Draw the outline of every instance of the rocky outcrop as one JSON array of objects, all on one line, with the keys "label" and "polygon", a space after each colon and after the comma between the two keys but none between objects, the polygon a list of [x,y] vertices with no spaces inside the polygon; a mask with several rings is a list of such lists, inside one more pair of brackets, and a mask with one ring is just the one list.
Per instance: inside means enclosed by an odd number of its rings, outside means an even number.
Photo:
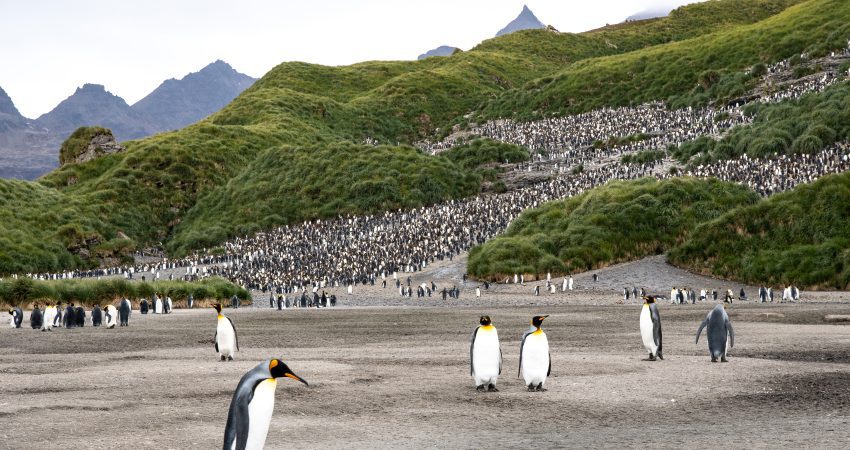
[{"label": "rocky outcrop", "polygon": [[459,49],[455,47],[443,45],[418,56],[417,60],[422,60],[431,57],[440,56],[444,57],[453,55],[457,51],[459,51]]},{"label": "rocky outcrop", "polygon": [[504,28],[496,34],[497,37],[509,34],[518,31],[529,29],[541,29],[546,27],[534,14],[527,6],[524,6],[519,16],[512,21]]},{"label": "rocky outcrop", "polygon": [[117,143],[111,131],[107,129],[99,127],[81,127],[74,132],[62,145],[60,152],[60,165],[62,166],[90,161],[103,156],[124,151],[124,147]]}]

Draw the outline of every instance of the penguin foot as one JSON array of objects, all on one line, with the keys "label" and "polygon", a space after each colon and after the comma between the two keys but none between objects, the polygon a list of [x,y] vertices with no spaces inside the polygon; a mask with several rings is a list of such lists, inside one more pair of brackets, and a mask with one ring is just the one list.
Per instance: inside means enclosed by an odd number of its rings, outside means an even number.
[{"label": "penguin foot", "polygon": [[727,357],[722,357],[721,360],[721,362],[727,362],[729,361],[725,358]]},{"label": "penguin foot", "polygon": [[488,387],[488,391],[491,392],[499,392],[499,391],[494,384],[490,384]]},{"label": "penguin foot", "polygon": [[479,392],[484,392],[485,390],[485,385],[482,384],[482,385],[477,386],[476,389]]},{"label": "penguin foot", "polygon": [[529,392],[533,392],[535,391],[535,387],[532,385],[528,385],[527,387]]},{"label": "penguin foot", "polygon": [[657,356],[658,359],[663,360],[664,360],[664,358],[662,354],[660,353],[658,353]]},{"label": "penguin foot", "polygon": [[656,361],[656,357],[651,354],[649,354],[648,359],[647,357],[646,361]]},{"label": "penguin foot", "polygon": [[541,384],[537,386],[536,391],[540,392],[544,392],[548,390],[546,389],[545,389],[541,382]]},{"label": "penguin foot", "polygon": [[223,354],[220,358],[221,361],[226,361],[226,358]]},{"label": "penguin foot", "polygon": [[714,364],[715,363],[717,362],[717,358],[716,357],[712,357],[711,360]]},{"label": "penguin foot", "polygon": [[227,360],[229,361],[233,361],[233,357],[232,356],[228,356]]}]

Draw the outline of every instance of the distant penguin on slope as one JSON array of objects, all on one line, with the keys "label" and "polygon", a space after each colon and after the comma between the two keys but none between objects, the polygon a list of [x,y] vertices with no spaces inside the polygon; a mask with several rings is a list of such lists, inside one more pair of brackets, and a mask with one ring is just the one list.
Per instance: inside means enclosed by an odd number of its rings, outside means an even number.
[{"label": "distant penguin on slope", "polygon": [[48,304],[45,307],[44,315],[42,325],[42,331],[52,331],[57,315],[57,306]]},{"label": "distant penguin on slope", "polygon": [[92,326],[97,327],[101,326],[103,317],[102,312],[102,311],[99,305],[95,305],[93,309],[91,314]]},{"label": "distant penguin on slope", "polygon": [[697,344],[703,328],[707,328],[707,335],[708,345],[711,356],[712,362],[717,362],[718,357],[723,362],[727,362],[726,355],[728,348],[734,347],[734,332],[729,317],[725,310],[725,304],[718,304],[713,310],[709,312],[697,331],[696,340]]},{"label": "distant penguin on slope", "polygon": [[278,359],[270,359],[261,363],[245,374],[240,380],[232,397],[225,429],[223,446],[223,450],[246,450],[263,449],[274,408],[276,384],[276,379],[282,377],[288,377],[308,385],[306,381],[294,374],[287,365]]},{"label": "distant penguin on slope", "polygon": [[20,328],[23,320],[23,313],[20,307],[16,307],[9,310],[9,314],[11,315],[10,326],[12,328]]},{"label": "distant penguin on slope", "polygon": [[478,391],[497,391],[496,382],[501,372],[502,356],[497,330],[492,324],[489,316],[480,316],[480,324],[472,334],[470,350],[470,374],[473,378]]},{"label": "distant penguin on slope", "polygon": [[541,329],[542,322],[548,315],[536,316],[532,318],[532,326],[522,336],[520,352],[520,361],[519,368],[529,391],[546,391],[544,386],[546,379],[551,372],[551,360],[547,336]]},{"label": "distant penguin on slope", "polygon": [[660,317],[654,297],[650,296],[643,296],[644,302],[640,316],[640,330],[643,343],[649,354],[649,360],[654,362],[657,358],[663,360],[662,347],[662,333]]},{"label": "distant penguin on slope", "polygon": [[232,362],[234,353],[238,350],[238,336],[232,321],[221,313],[221,304],[218,303],[213,306],[216,310],[218,314],[217,319],[218,319],[215,340],[215,347],[220,357],[221,361],[231,360]]},{"label": "distant penguin on slope", "polygon": [[112,305],[107,305],[104,309],[104,318],[106,322],[105,326],[107,329],[111,329],[115,327],[117,323],[118,318],[117,316],[117,312],[116,308]]},{"label": "distant penguin on slope", "polygon": [[38,329],[42,328],[43,322],[43,315],[37,304],[36,305],[31,313],[30,320],[30,325],[32,329]]},{"label": "distant penguin on slope", "polygon": [[129,318],[131,314],[131,304],[128,299],[124,298],[121,302],[119,306],[118,313],[120,326],[129,326]]}]

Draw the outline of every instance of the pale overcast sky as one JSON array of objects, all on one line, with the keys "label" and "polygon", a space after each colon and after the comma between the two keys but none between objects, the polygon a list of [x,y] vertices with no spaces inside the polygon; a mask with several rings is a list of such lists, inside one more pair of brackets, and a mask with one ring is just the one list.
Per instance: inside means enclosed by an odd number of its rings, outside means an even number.
[{"label": "pale overcast sky", "polygon": [[180,78],[220,58],[239,71],[258,78],[283,61],[302,61],[331,65],[343,65],[366,60],[409,60],[439,45],[453,45],[465,50],[490,37],[518,15],[525,3],[541,21],[563,31],[579,32],[620,21],[651,6],[689,4],[698,0],[439,0],[413,2],[393,0],[311,0],[305,1],[271,0],[0,0],[0,84],[24,116],[34,118],[48,111],[86,82],[100,84],[132,105],[167,78]]}]

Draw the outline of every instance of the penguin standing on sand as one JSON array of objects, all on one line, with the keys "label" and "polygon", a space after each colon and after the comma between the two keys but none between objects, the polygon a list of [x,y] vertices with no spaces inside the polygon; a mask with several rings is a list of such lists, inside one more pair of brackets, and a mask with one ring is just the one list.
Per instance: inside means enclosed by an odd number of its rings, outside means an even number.
[{"label": "penguin standing on sand", "polygon": [[708,345],[711,356],[712,362],[717,362],[718,357],[723,362],[727,362],[726,355],[728,348],[734,347],[734,332],[729,317],[725,310],[725,304],[718,304],[713,310],[708,313],[705,319],[701,324],[696,335],[696,342],[697,344],[703,328],[707,328],[707,335]]},{"label": "penguin standing on sand", "polygon": [[499,391],[496,387],[497,379],[501,372],[502,356],[497,330],[492,324],[489,316],[480,316],[480,324],[472,334],[470,350],[470,374],[473,378],[478,391]]},{"label": "penguin standing on sand", "polygon": [[43,315],[41,310],[39,308],[37,303],[31,313],[30,320],[30,324],[32,329],[38,329],[42,328],[43,322]]},{"label": "penguin standing on sand", "polygon": [[112,305],[107,305],[104,309],[104,318],[106,322],[105,326],[107,329],[111,329],[115,327],[117,323],[117,312],[116,308]]},{"label": "penguin standing on sand", "polygon": [[187,300],[188,308],[191,309],[193,308],[194,300],[193,296],[194,295],[190,294]]},{"label": "penguin standing on sand", "polygon": [[526,385],[529,391],[545,391],[544,385],[547,377],[551,372],[551,359],[549,349],[548,340],[545,333],[541,329],[542,322],[548,315],[536,316],[532,318],[532,326],[523,334],[521,342],[519,370],[523,377]]},{"label": "penguin standing on sand", "polygon": [[120,326],[124,327],[129,325],[129,319],[131,312],[131,304],[128,299],[124,298],[120,303],[118,311]]},{"label": "penguin standing on sand", "polygon": [[62,326],[62,313],[63,311],[61,307],[61,303],[57,302],[55,306],[55,312],[52,327],[57,328],[63,327]]},{"label": "penguin standing on sand", "polygon": [[97,327],[101,326],[103,317],[102,315],[102,311],[99,305],[100,304],[96,305],[95,305],[93,309],[91,314],[92,326]]},{"label": "penguin standing on sand", "polygon": [[640,330],[643,343],[649,354],[648,360],[653,361],[657,358],[663,360],[662,347],[662,333],[660,317],[654,297],[650,296],[643,296],[644,302],[640,316]]},{"label": "penguin standing on sand", "polygon": [[64,324],[67,329],[74,328],[76,327],[75,309],[73,304],[69,303],[65,310],[64,319]]},{"label": "penguin standing on sand", "polygon": [[278,359],[270,359],[261,363],[245,374],[240,380],[233,395],[229,409],[224,437],[223,450],[263,449],[274,407],[277,378],[286,377],[299,381],[309,386],[307,382],[293,373],[286,364]]},{"label": "penguin standing on sand", "polygon": [[79,327],[84,327],[85,325],[85,311],[83,307],[79,306],[75,308],[75,316],[76,326]]},{"label": "penguin standing on sand", "polygon": [[45,308],[42,325],[42,331],[52,331],[55,321],[57,314],[57,307],[46,304]]},{"label": "penguin standing on sand", "polygon": [[9,310],[9,314],[11,315],[10,327],[15,328],[20,328],[23,320],[23,315],[22,311],[20,307],[16,307]]},{"label": "penguin standing on sand", "polygon": [[149,305],[147,299],[143,298],[142,298],[140,302],[140,313],[144,315],[148,314],[149,309]]},{"label": "penguin standing on sand", "polygon": [[218,314],[218,320],[215,338],[215,347],[222,361],[228,360],[233,361],[233,355],[238,349],[238,336],[232,321],[221,313],[221,304],[217,302],[214,306]]}]

